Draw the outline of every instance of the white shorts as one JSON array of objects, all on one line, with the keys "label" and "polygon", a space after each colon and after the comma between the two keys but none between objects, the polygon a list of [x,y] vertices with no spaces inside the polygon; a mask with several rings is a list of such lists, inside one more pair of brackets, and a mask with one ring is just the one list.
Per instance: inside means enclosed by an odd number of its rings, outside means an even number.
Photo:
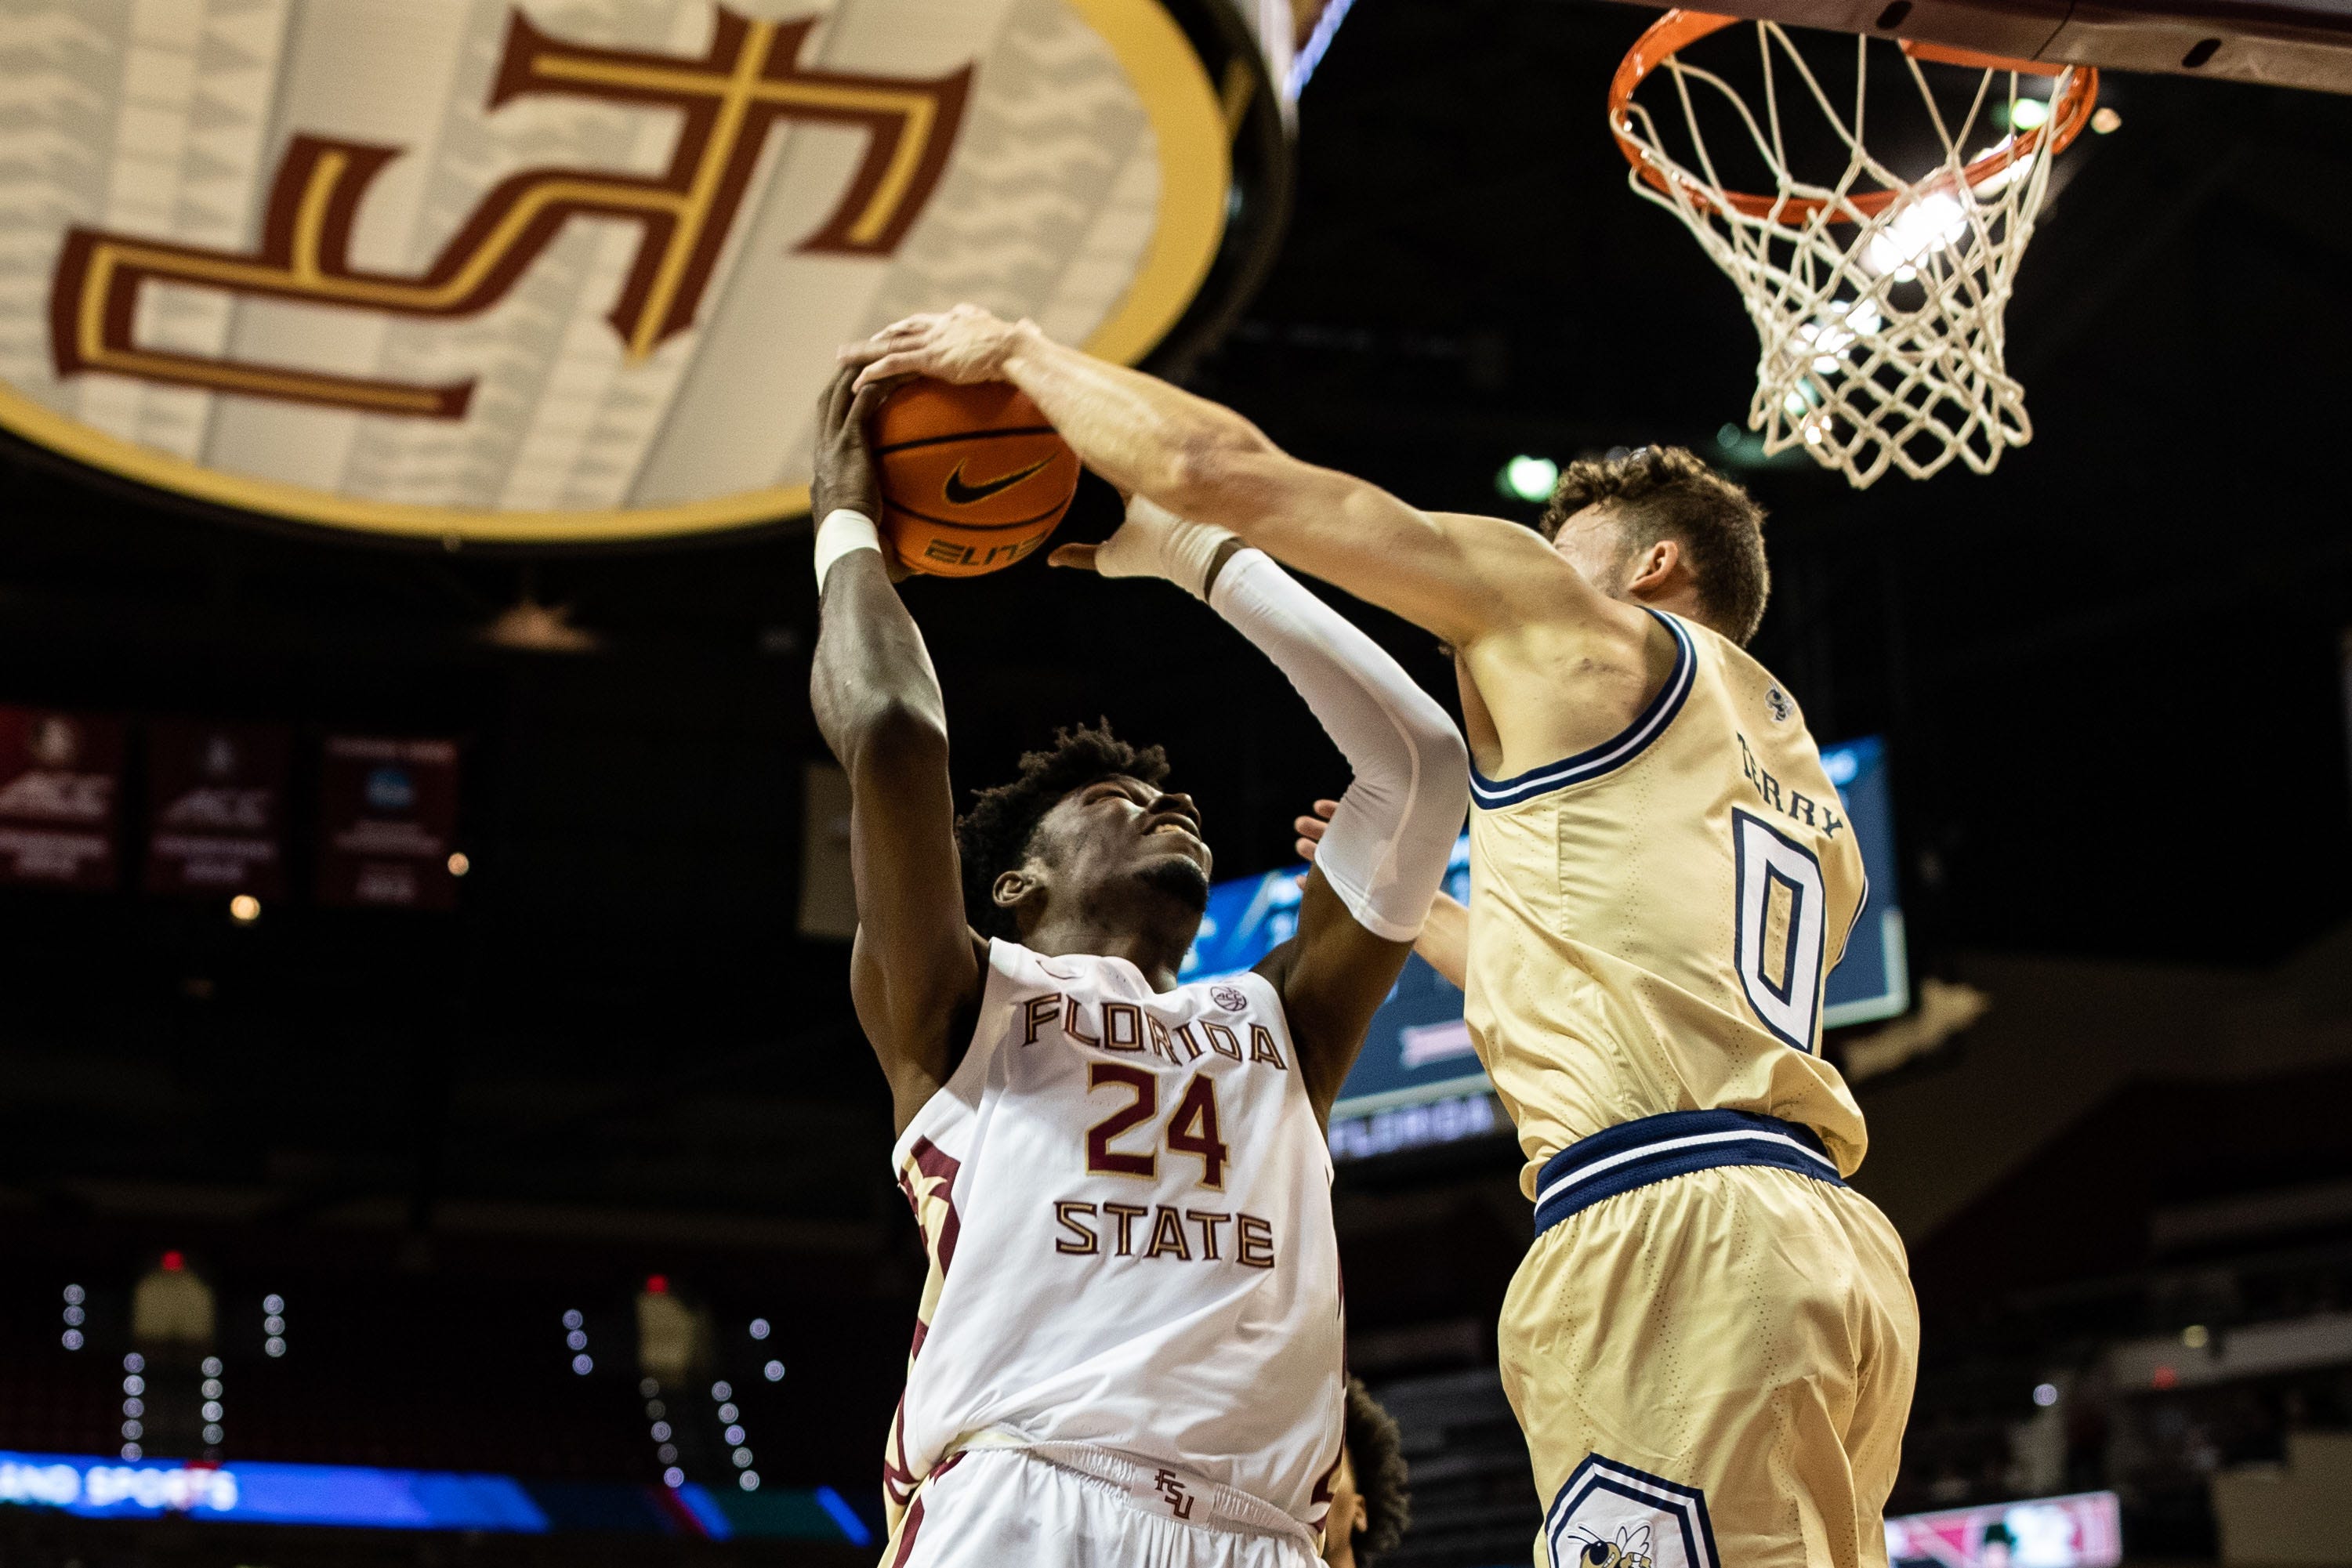
[{"label": "white shorts", "polygon": [[[957,1455],[927,1480],[882,1560],[886,1568],[1318,1568],[1300,1536],[1247,1529],[1213,1518],[1177,1483],[1157,1491],[1078,1471],[1016,1448],[976,1448]],[[1188,1521],[1171,1515],[1180,1505],[1193,1516]]]}]

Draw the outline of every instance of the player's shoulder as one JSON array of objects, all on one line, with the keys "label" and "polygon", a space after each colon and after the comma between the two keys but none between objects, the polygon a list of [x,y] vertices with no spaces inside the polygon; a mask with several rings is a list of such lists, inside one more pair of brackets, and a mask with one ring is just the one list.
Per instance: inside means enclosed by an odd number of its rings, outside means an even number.
[{"label": "player's shoulder", "polygon": [[1693,651],[1696,680],[1716,684],[1731,712],[1777,741],[1809,750],[1815,747],[1804,713],[1791,688],[1741,644],[1696,621],[1673,615],[1667,618]]}]

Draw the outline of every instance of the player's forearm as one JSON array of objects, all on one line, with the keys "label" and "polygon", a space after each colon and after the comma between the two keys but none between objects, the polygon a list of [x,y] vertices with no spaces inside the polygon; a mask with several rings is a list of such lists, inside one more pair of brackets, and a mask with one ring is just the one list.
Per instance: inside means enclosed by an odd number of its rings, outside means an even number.
[{"label": "player's forearm", "polygon": [[820,628],[811,676],[812,706],[820,732],[850,779],[854,792],[863,785],[878,784],[936,758],[943,770],[946,747],[943,701],[934,669],[919,632],[887,577],[879,554],[863,551],[842,559],[826,579],[821,603]]},{"label": "player's forearm", "polygon": [[1015,327],[1002,372],[1030,394],[1086,465],[1116,485],[1192,520],[1229,529],[1291,568],[1318,577],[1456,643],[1467,642],[1509,613],[1513,597],[1554,562],[1528,531],[1490,519],[1440,519],[1411,507],[1372,485],[1291,457],[1237,413],[1138,371],[1113,365],[1048,340],[1032,325]]},{"label": "player's forearm", "polygon": [[1122,490],[1147,496],[1183,516],[1232,528],[1225,517],[1209,517],[1190,506],[1191,475],[1211,454],[1273,448],[1261,433],[1243,416],[1150,375],[1111,363],[1048,339],[1032,324],[1021,323],[1003,365],[1005,377],[1030,395],[1086,465]]},{"label": "player's forearm", "polygon": [[1468,911],[1465,904],[1441,891],[1434,896],[1414,946],[1415,953],[1457,988],[1465,988],[1468,938]]}]

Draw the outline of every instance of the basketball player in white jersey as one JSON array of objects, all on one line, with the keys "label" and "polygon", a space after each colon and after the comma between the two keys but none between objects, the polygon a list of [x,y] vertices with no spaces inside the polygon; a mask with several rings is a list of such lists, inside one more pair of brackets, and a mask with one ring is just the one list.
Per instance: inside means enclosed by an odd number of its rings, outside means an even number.
[{"label": "basketball player in white jersey", "polygon": [[1538,1564],[1877,1568],[1916,1361],[1917,1318],[1900,1241],[1882,1213],[1846,1185],[1867,1145],[1861,1111],[1820,1048],[1821,992],[1866,894],[1859,852],[1800,708],[1743,646],[1761,617],[1768,582],[1759,507],[1687,452],[1662,448],[1569,467],[1538,531],[1496,518],[1423,512],[1362,481],[1292,458],[1232,412],[968,306],[902,321],[843,355],[865,374],[1009,380],[1029,394],[1087,464],[1113,483],[1248,541],[1442,636],[1454,650],[1473,758],[1472,900],[1435,947],[1459,954],[1471,1039],[1518,1129],[1538,1235],[1502,1308],[1498,1360],[1547,1506]]},{"label": "basketball player in white jersey", "polygon": [[904,1394],[885,1456],[890,1568],[1307,1568],[1318,1552],[1342,1441],[1343,1325],[1325,1126],[1329,1106],[1426,914],[1467,800],[1466,756],[1451,722],[1382,652],[1257,551],[1141,502],[1103,547],[1065,547],[1055,559],[1114,576],[1162,576],[1201,597],[1284,670],[1353,770],[1303,896],[1296,936],[1248,974],[1180,987],[1176,977],[1206,905],[1211,857],[1191,798],[1165,789],[1166,758],[1094,728],[1065,732],[959,821],[952,810],[940,690],[928,654],[877,549],[877,494],[862,433],[878,392],[852,394],[845,373],[822,403],[814,504],[821,624],[811,685],[817,722],[849,778],[858,929],[851,964],[854,1003],[891,1085],[899,1135],[894,1160],[931,1260]]}]

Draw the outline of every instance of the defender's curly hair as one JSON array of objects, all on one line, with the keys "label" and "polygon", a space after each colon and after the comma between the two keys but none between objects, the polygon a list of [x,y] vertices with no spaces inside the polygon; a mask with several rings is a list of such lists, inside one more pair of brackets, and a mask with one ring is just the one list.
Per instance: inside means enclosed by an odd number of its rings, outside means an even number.
[{"label": "defender's curly hair", "polygon": [[1630,548],[1637,551],[1671,538],[1685,550],[1707,622],[1717,631],[1745,646],[1760,624],[1770,586],[1761,531],[1766,514],[1743,487],[1718,474],[1686,448],[1644,447],[1618,458],[1575,460],[1564,469],[1538,527],[1547,539],[1554,538],[1568,517],[1592,502],[1613,501]]},{"label": "defender's curly hair", "polygon": [[1096,726],[1057,729],[1052,747],[1023,755],[1017,777],[1011,782],[975,792],[972,809],[958,820],[955,830],[961,863],[962,887],[968,922],[980,935],[1012,939],[1019,936],[1012,912],[994,904],[992,890],[1001,873],[1022,865],[1040,821],[1066,795],[1105,778],[1126,775],[1148,785],[1159,785],[1170,769],[1163,748],[1154,746],[1139,748],[1116,737],[1105,718]]},{"label": "defender's curly hair", "polygon": [[1346,1390],[1344,1437],[1358,1491],[1366,1503],[1366,1522],[1355,1544],[1359,1562],[1368,1562],[1396,1548],[1411,1522],[1408,1468],[1402,1450],[1402,1435],[1395,1419],[1371,1397],[1361,1380],[1349,1376]]}]

